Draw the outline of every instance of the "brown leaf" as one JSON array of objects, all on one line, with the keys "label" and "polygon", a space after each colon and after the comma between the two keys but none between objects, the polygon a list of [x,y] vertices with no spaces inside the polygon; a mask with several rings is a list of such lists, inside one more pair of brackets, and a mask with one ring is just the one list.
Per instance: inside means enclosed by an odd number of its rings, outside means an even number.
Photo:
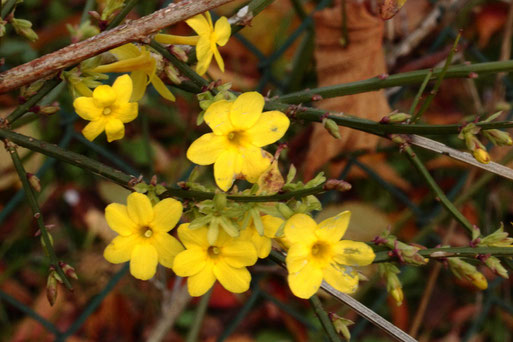
[{"label": "brown leaf", "polygon": [[380,0],[379,7],[379,13],[382,19],[386,20],[390,19],[396,15],[397,13],[402,7],[406,1],[407,0]]},{"label": "brown leaf", "polygon": [[479,48],[485,47],[488,43],[493,34],[497,32],[502,29],[506,22],[507,16],[507,10],[508,6],[507,4],[498,2],[498,3],[487,4],[477,13],[475,22],[476,26],[477,33],[479,38],[478,43]]},{"label": "brown leaf", "polygon": [[[341,46],[342,30],[341,6],[339,2],[335,7],[317,12],[315,16],[316,44],[315,54],[319,84],[320,87],[360,80],[386,73],[382,45],[383,23],[381,19],[371,15],[363,4],[347,3],[347,27],[349,38],[349,44],[345,47]],[[336,140],[320,124],[316,124],[311,135],[310,145],[304,166],[304,174],[306,179],[312,178],[318,168],[343,151],[362,149],[373,149],[377,143],[378,137],[347,128],[340,127],[341,139]],[[319,107],[334,112],[346,112],[376,121],[391,111],[389,107],[383,91],[377,91],[329,99],[321,101]]]}]

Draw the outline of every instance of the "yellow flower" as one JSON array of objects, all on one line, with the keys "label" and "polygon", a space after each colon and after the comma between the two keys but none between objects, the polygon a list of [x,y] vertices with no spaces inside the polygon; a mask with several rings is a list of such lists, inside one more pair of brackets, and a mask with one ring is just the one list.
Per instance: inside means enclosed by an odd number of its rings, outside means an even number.
[{"label": "yellow flower", "polygon": [[138,116],[138,103],[134,102],[129,102],[132,91],[132,80],[128,75],[124,75],[117,78],[112,86],[105,85],[101,85],[95,88],[91,97],[79,97],[74,100],[73,105],[78,115],[85,120],[91,121],[82,131],[83,135],[90,141],[94,139],[105,130],[108,142],[124,138],[124,124],[132,121]]},{"label": "yellow flower", "polygon": [[210,13],[206,12],[191,18],[185,21],[200,37],[182,37],[173,35],[159,34],[155,35],[155,40],[160,43],[167,44],[179,44],[196,45],[196,53],[198,61],[196,68],[196,72],[200,75],[204,75],[209,67],[213,56],[214,56],[220,69],[224,72],[224,62],[218,50],[217,45],[222,46],[226,45],[231,35],[231,27],[226,17],[222,17],[213,25]]},{"label": "yellow flower", "polygon": [[375,255],[372,249],[364,243],[347,240],[340,240],[344,234],[348,226],[350,218],[350,212],[346,211],[323,221],[318,226],[310,216],[303,214],[296,214],[286,221],[284,230],[286,238],[291,244],[286,257],[287,268],[289,273],[288,278],[289,285],[294,295],[301,298],[309,298],[317,292],[323,280],[341,292],[352,293],[357,289],[359,277],[353,267],[369,265],[374,260]]},{"label": "yellow flower", "polygon": [[220,231],[217,241],[213,244],[209,244],[207,237],[208,227],[189,229],[189,224],[181,224],[178,229],[178,236],[186,249],[175,257],[173,270],[178,276],[187,277],[188,290],[191,296],[200,296],[206,293],[213,285],[217,279],[225,289],[231,292],[240,293],[247,291],[252,277],[246,267],[255,264],[257,260],[257,254],[253,244],[249,241],[228,236],[224,231]]},{"label": "yellow flower", "polygon": [[261,219],[264,229],[264,234],[262,235],[259,234],[253,223],[249,225],[243,231],[241,229],[240,238],[246,240],[251,241],[256,249],[259,258],[266,258],[270,254],[272,246],[272,240],[275,236],[278,229],[284,221],[279,218],[268,215],[263,215]]},{"label": "yellow flower", "polygon": [[119,60],[110,64],[99,66],[91,70],[94,72],[102,73],[117,72],[131,72],[131,77],[134,83],[134,91],[132,95],[132,101],[139,101],[143,96],[146,90],[147,84],[151,82],[156,91],[164,98],[171,101],[175,101],[175,97],[159,77],[156,73],[156,61],[148,49],[144,46],[139,47],[133,44],[129,43],[109,51]]},{"label": "yellow flower", "polygon": [[484,164],[488,164],[491,160],[489,155],[487,151],[485,149],[477,147],[473,152],[473,155],[475,159],[479,162]]},{"label": "yellow flower", "polygon": [[105,214],[108,225],[119,234],[106,248],[104,252],[105,259],[112,263],[122,263],[130,261],[130,272],[136,279],[147,280],[153,277],[158,263],[168,268],[172,267],[175,256],[184,249],[177,239],[167,233],[178,223],[182,214],[183,208],[181,203],[171,198],[167,198],[152,206],[150,199],[145,194],[133,193],[127,197],[127,205],[112,203],[106,207]]},{"label": "yellow flower", "polygon": [[264,98],[258,92],[248,92],[240,95],[234,102],[223,100],[211,104],[206,111],[204,117],[205,121],[214,132],[205,134],[193,142],[187,152],[187,158],[198,165],[207,165],[214,164],[214,174],[216,183],[222,190],[227,191],[232,185],[236,177],[242,176],[251,183],[257,182],[260,175],[270,166],[272,157],[269,153],[263,151],[261,147],[274,143],[284,135],[289,126],[290,121],[286,115],[278,111],[262,112],[264,105]]}]

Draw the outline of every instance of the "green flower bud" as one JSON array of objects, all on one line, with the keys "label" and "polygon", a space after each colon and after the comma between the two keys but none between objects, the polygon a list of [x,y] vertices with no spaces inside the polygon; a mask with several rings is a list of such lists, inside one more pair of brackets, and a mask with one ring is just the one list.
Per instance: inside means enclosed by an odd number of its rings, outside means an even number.
[{"label": "green flower bud", "polygon": [[493,272],[506,279],[510,279],[509,278],[508,272],[501,263],[499,259],[493,256],[488,256],[484,261],[484,262]]},{"label": "green flower bud", "polygon": [[53,306],[56,300],[58,293],[57,281],[54,275],[56,274],[54,270],[52,270],[49,275],[47,279],[46,292],[47,299],[51,306]]},{"label": "green flower bud", "polygon": [[499,146],[509,146],[513,145],[513,141],[509,134],[509,133],[496,129],[491,129],[489,130],[484,130],[483,133],[494,145]]},{"label": "green flower bud", "polygon": [[328,132],[328,133],[336,139],[340,139],[341,137],[338,125],[336,123],[334,120],[326,118],[325,117],[322,121],[322,124],[324,127]]}]

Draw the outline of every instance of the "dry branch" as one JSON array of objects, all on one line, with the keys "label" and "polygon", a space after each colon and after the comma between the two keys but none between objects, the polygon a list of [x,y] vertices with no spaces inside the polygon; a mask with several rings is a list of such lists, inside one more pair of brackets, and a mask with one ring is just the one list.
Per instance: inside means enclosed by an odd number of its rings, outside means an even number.
[{"label": "dry branch", "polygon": [[124,44],[131,42],[149,42],[149,36],[168,26],[227,3],[234,0],[186,0],[174,4],[139,19],[128,22],[111,30],[103,32],[84,41],[73,44],[24,64],[13,68],[0,74],[0,94],[49,76],[67,67]]}]

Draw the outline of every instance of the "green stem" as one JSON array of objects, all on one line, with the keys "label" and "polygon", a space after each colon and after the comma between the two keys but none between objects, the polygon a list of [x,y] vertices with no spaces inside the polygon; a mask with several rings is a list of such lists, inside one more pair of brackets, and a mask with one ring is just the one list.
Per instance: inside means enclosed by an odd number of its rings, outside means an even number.
[{"label": "green stem", "polygon": [[130,0],[109,24],[105,30],[109,30],[119,25],[128,14],[138,2],[140,0]]},{"label": "green stem", "polygon": [[317,295],[313,295],[309,300],[312,307],[328,337],[331,342],[340,342],[340,338],[335,329],[328,315],[322,306],[322,304],[319,299]]},{"label": "green stem", "polygon": [[87,0],[87,1],[82,12],[81,19],[81,23],[82,23],[86,22],[89,18],[89,12],[93,10],[96,3],[96,1],[94,0]]},{"label": "green stem", "polygon": [[212,294],[213,286],[206,294],[202,296],[197,309],[195,318],[187,336],[186,342],[193,342],[197,341],[200,329],[206,313],[208,306],[209,301]]},{"label": "green stem", "polygon": [[[130,183],[136,178],[88,157],[59,147],[59,146],[42,141],[4,129],[0,129],[0,138],[9,140],[16,144],[34,151],[42,153],[46,155],[76,166],[82,169],[104,177],[119,185],[131,190],[133,185]],[[271,202],[286,201],[293,198],[300,198],[325,192],[324,183],[314,187],[271,195],[259,196],[231,195],[227,196],[228,199],[239,202]],[[193,200],[200,200],[213,199],[215,192],[206,192],[182,189],[183,188],[168,187],[166,192],[162,196],[163,198],[168,197],[174,197]]]},{"label": "green stem", "polygon": [[142,129],[144,144],[145,151],[147,155],[148,159],[148,163],[151,176],[155,173],[154,166],[154,158],[153,149],[151,145],[151,143],[149,131],[149,122],[147,113],[145,113],[140,117],[141,119]]},{"label": "green stem", "polygon": [[[460,257],[475,258],[480,255],[490,255],[498,257],[509,257],[513,256],[513,247],[487,247],[452,247],[424,249],[419,250],[418,253],[425,258],[440,259],[451,257]],[[397,260],[395,256],[389,255],[389,251],[380,251],[375,253],[376,256],[373,263],[386,262]]]},{"label": "green stem", "polygon": [[455,219],[471,233],[472,233],[473,229],[472,225],[459,211],[455,206],[446,196],[435,181],[431,176],[426,168],[422,162],[418,157],[410,146],[405,146],[404,150],[407,154],[409,158],[419,172],[428,184],[431,189],[440,201],[445,208],[452,214]]},{"label": "green stem", "polygon": [[18,0],[8,0],[3,6],[0,15],[3,20],[14,8],[17,1]]},{"label": "green stem", "polygon": [[[253,17],[257,15],[262,11],[268,6],[274,2],[276,0],[253,0],[247,4],[248,9],[248,13]],[[238,32],[243,29],[245,25],[232,24],[231,27],[232,35]]]},{"label": "green stem", "polygon": [[432,101],[436,95],[447,72],[448,68],[452,62],[453,56],[457,50],[457,46],[459,41],[461,37],[461,31],[457,36],[453,45],[453,47],[449,53],[444,65],[438,77],[434,87],[427,98],[422,105],[418,112],[415,116],[415,121],[421,118],[423,114],[429,107]]},{"label": "green stem", "polygon": [[[410,108],[409,113],[413,115],[422,95],[433,73],[431,69],[426,75],[418,91]],[[411,122],[416,122],[418,118],[418,113],[413,116]]]},{"label": "green stem", "polygon": [[50,264],[57,272],[67,289],[73,290],[73,288],[59,264],[51,239],[44,223],[43,217],[31,186],[27,177],[27,175],[16,149],[8,140],[4,140],[5,147],[11,156],[15,168],[19,178],[22,183],[26,197],[32,210],[34,218],[35,218],[37,223],[49,258]]},{"label": "green stem", "polygon": [[[391,75],[384,79],[377,77],[359,81],[345,83],[336,85],[305,90],[288,94],[278,98],[278,102],[295,104],[311,102],[313,95],[320,95],[324,98],[329,98],[366,92],[392,87],[419,83],[423,81],[431,69],[419,70]],[[487,74],[513,70],[513,59],[506,61],[498,61],[494,62],[478,63],[471,65],[460,65],[448,67],[444,78],[468,78],[470,73],[477,73],[479,76]],[[442,72],[443,68],[437,68],[432,71],[432,75],[431,79],[437,79]]]}]

